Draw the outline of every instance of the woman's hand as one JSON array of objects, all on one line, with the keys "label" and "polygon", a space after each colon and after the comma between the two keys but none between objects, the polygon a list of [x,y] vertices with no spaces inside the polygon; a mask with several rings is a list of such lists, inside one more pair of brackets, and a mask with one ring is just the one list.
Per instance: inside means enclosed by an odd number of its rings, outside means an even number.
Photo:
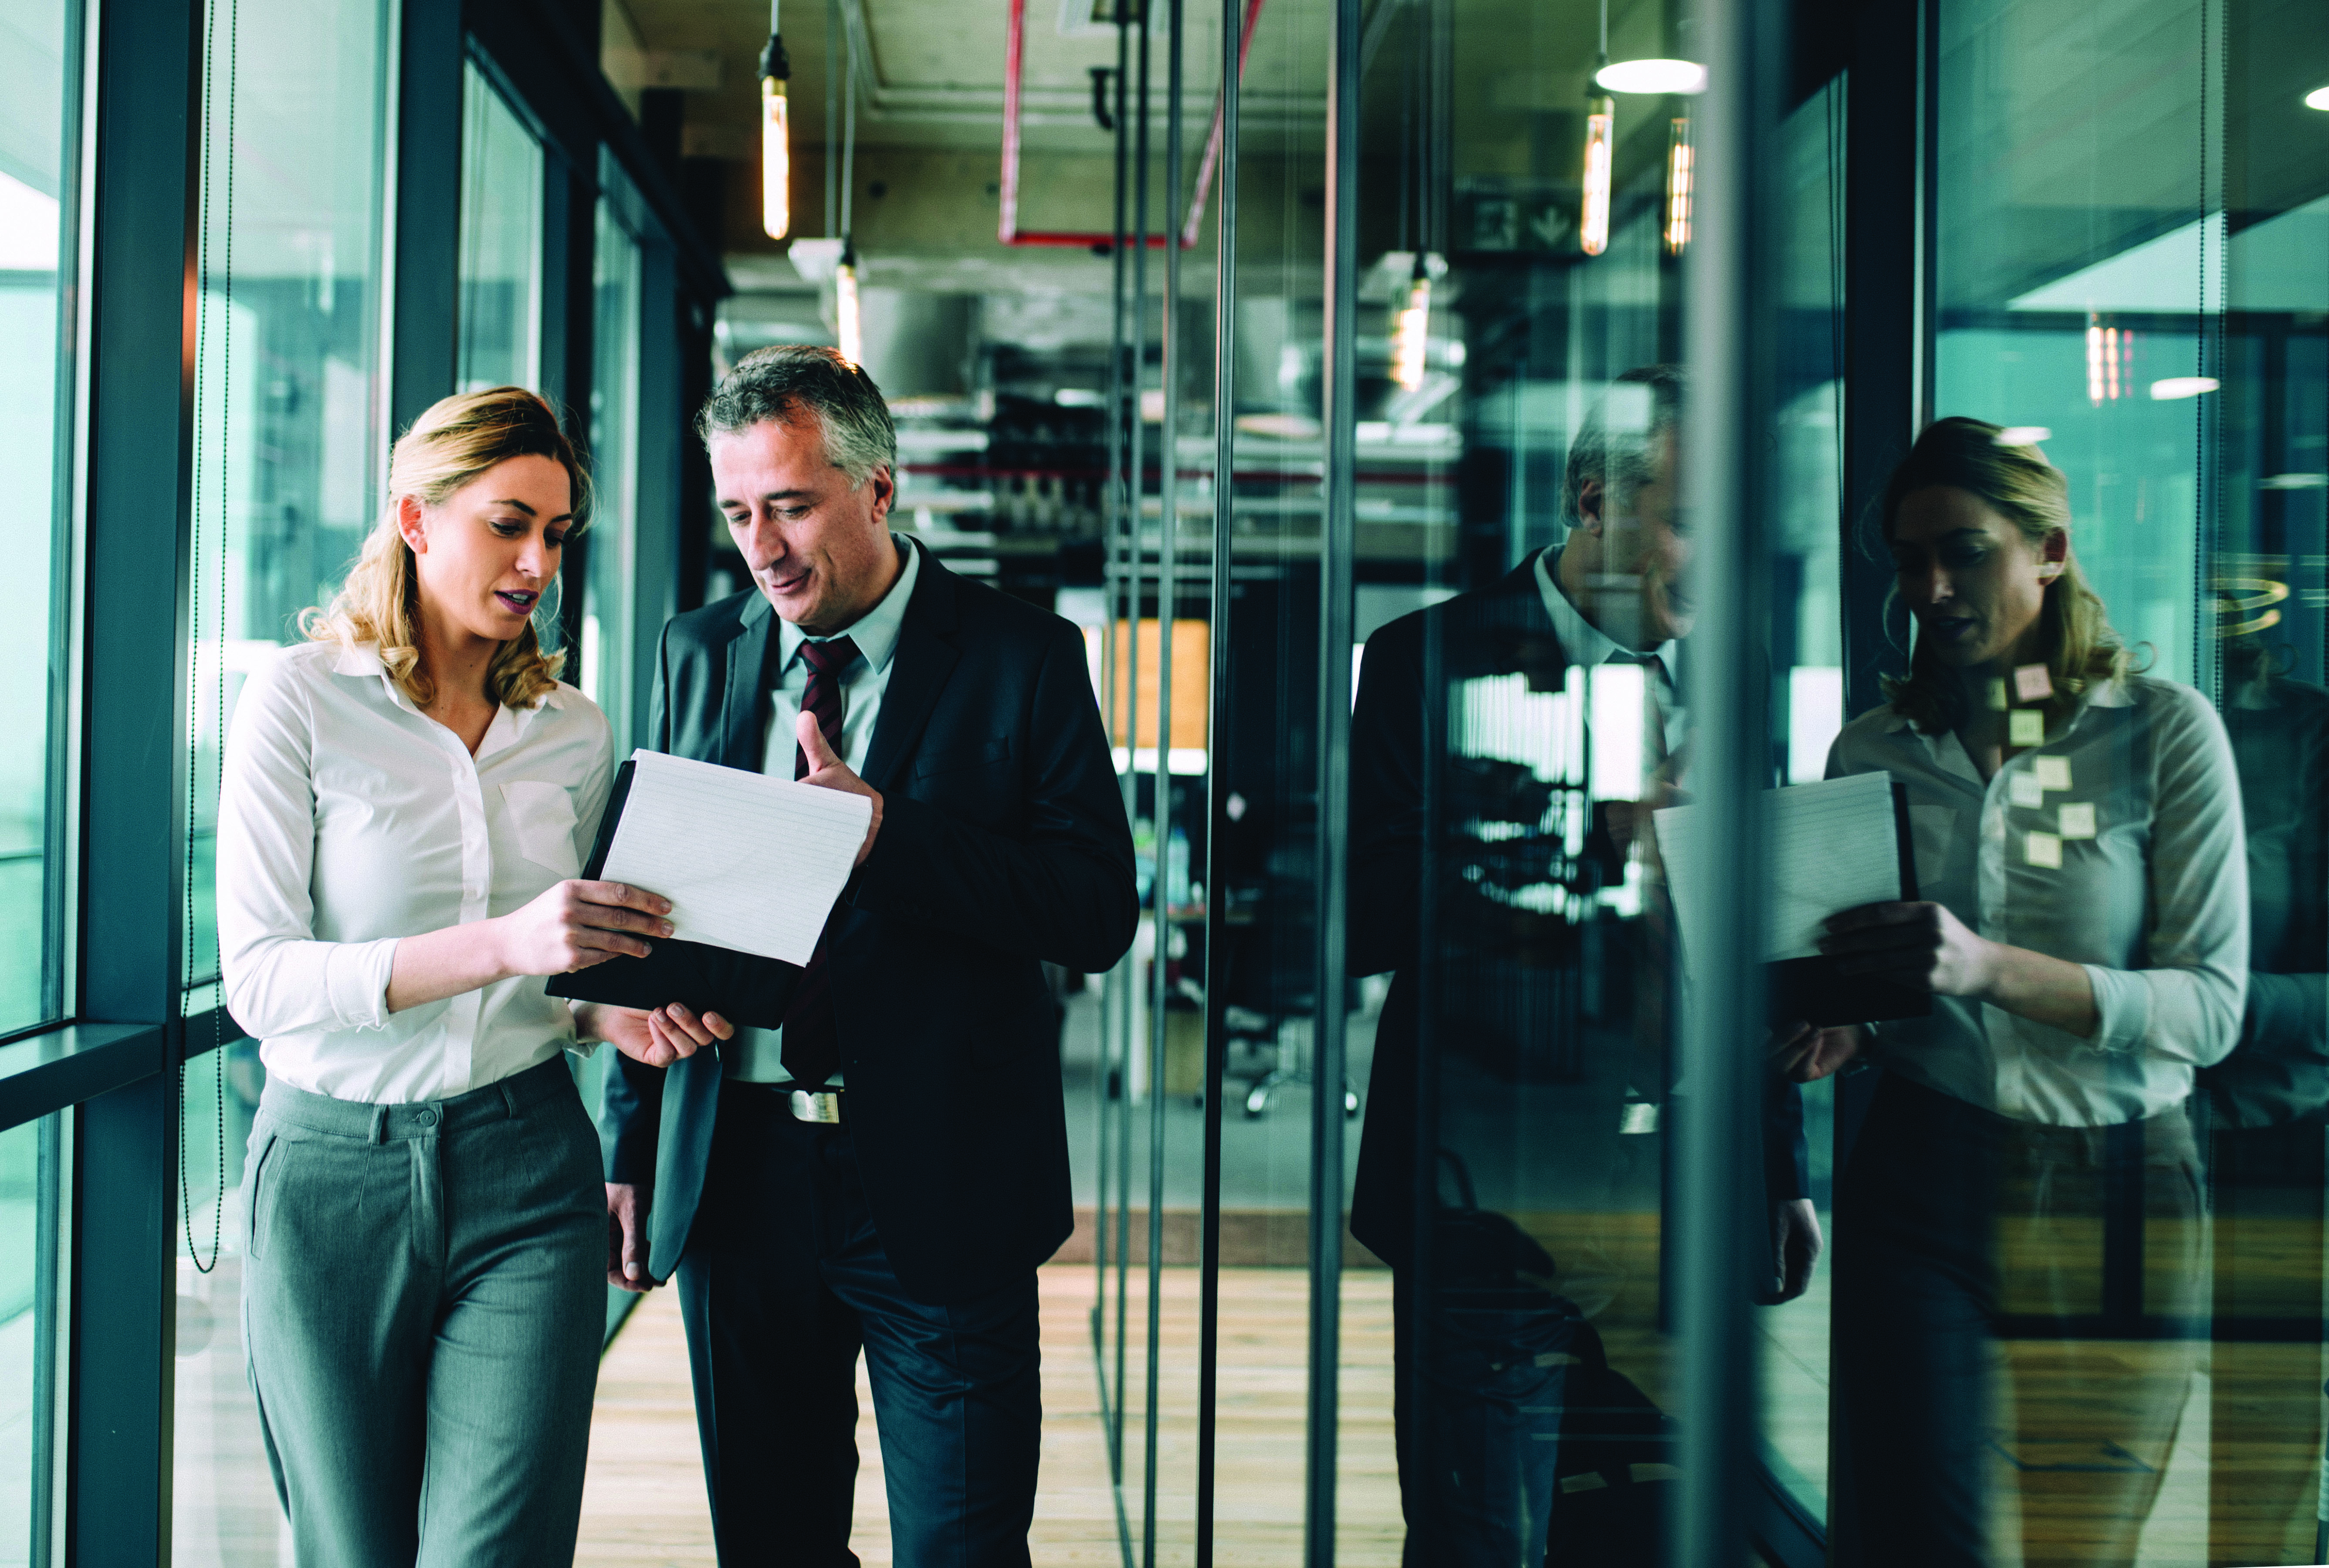
[{"label": "woman's hand", "polygon": [[1858,1025],[1821,1028],[1799,1022],[1774,1031],[1769,1050],[1773,1068],[1797,1084],[1817,1081],[1834,1075],[1860,1055],[1865,1045],[1864,1032]]},{"label": "woman's hand", "polygon": [[661,1068],[720,1041],[733,1038],[734,1028],[718,1013],[696,1013],[678,1003],[648,1011],[595,1004],[578,1004],[574,1010],[580,1038],[602,1040],[645,1066]]},{"label": "woman's hand", "polygon": [[1983,997],[1995,980],[1999,945],[1972,932],[1947,907],[1932,901],[1877,903],[1849,909],[1828,918],[1819,946],[1823,953],[1838,959],[1842,974],[1870,974],[1938,995]]},{"label": "woman's hand", "polygon": [[502,968],[509,975],[548,975],[572,972],[621,955],[645,957],[651,951],[645,936],[669,936],[674,927],[664,917],[672,908],[667,899],[620,883],[570,879],[556,884],[524,906],[493,922]]},{"label": "woman's hand", "polygon": [[1844,974],[1872,974],[1938,995],[1968,997],[2082,1038],[2092,1037],[2100,1021],[2091,980],[2083,965],[2032,950],[1990,941],[1967,929],[1946,906],[1930,902],[1866,905],[1829,917],[1820,951],[1842,961],[1838,966]]}]

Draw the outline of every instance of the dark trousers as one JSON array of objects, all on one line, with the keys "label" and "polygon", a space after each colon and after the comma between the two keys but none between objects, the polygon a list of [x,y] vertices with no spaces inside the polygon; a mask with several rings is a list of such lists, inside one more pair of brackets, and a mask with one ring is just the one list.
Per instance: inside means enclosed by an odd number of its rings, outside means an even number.
[{"label": "dark trousers", "polygon": [[[2189,1394],[2201,1344],[2187,1329],[2200,1317],[2205,1225],[2195,1140],[2181,1109],[2129,1127],[2062,1128],[2016,1122],[1889,1073],[1880,1084],[1836,1193],[1833,1330],[1839,1430],[1832,1513],[1833,1560],[1844,1568],[2000,1568],[2029,1559],[2097,1564],[2132,1563]],[[2105,1241],[2114,1207],[2139,1216],[2139,1228],[2116,1244],[2138,1248],[2140,1303],[2107,1301]],[[2182,1331],[2147,1338],[2105,1315],[2135,1306]]]},{"label": "dark trousers", "polygon": [[864,1351],[882,1443],[894,1559],[903,1568],[1025,1568],[1040,1447],[1038,1314],[1035,1276],[977,1300],[940,1305],[913,1300],[897,1282],[869,1216],[849,1132],[797,1122],[771,1092],[732,1084],[722,1088],[702,1201],[677,1272],[719,1559],[727,1568],[780,1563],[790,1568],[855,1565],[849,1544],[857,1459],[855,1363]]}]

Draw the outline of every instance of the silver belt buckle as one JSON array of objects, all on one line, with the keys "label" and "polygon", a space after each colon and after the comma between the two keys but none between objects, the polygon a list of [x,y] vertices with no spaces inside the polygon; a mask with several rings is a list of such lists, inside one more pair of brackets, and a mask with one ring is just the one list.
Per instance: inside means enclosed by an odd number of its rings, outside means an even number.
[{"label": "silver belt buckle", "polygon": [[842,1119],[839,1104],[841,1095],[839,1091],[811,1092],[794,1090],[789,1095],[792,1116],[797,1121],[810,1123],[838,1124]]}]

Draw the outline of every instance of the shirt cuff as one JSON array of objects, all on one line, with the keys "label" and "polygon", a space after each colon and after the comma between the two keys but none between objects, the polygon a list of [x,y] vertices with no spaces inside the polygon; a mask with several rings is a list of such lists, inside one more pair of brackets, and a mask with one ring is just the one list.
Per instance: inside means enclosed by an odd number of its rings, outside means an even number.
[{"label": "shirt cuff", "polygon": [[2148,985],[2143,974],[2090,964],[2082,965],[2089,978],[2098,1020],[2089,1041],[2103,1050],[2132,1052],[2140,1047],[2149,1029],[2151,996]]},{"label": "shirt cuff", "polygon": [[342,1028],[380,1028],[385,1027],[390,1016],[386,995],[399,939],[390,938],[369,943],[332,944],[325,958],[325,991]]}]

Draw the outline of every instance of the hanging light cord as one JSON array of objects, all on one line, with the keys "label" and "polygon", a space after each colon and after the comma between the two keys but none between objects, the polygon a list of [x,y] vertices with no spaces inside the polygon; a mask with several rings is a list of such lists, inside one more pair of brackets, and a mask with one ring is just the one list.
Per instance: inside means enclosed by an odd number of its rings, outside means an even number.
[{"label": "hanging light cord", "polygon": [[[198,1272],[207,1274],[216,1268],[221,1253],[226,1169],[224,1111],[224,1009],[222,956],[213,920],[213,968],[221,976],[217,1003],[212,1009],[217,1201],[213,1205],[213,1239],[207,1263],[195,1244],[184,1123],[186,1073],[183,1047],[176,1073],[180,1126],[178,1170],[183,1223],[189,1256]],[[222,277],[221,389],[231,387],[232,267],[239,13],[238,0],[228,0],[225,177]],[[219,596],[213,669],[217,706],[216,784],[222,795],[224,724],[228,505],[225,456],[231,397],[222,396],[219,407]],[[198,375],[194,489],[190,569],[190,704],[200,676],[203,593],[203,462],[202,381]],[[190,980],[193,969],[195,915],[195,832],[197,822],[199,754],[190,741],[184,877],[185,917],[183,973]],[[206,146],[203,166],[203,245],[197,296],[197,361],[202,361],[208,316],[211,158]],[[212,118],[212,52],[205,51],[203,123],[206,140]],[[211,0],[205,27],[214,37],[218,0]]]}]

